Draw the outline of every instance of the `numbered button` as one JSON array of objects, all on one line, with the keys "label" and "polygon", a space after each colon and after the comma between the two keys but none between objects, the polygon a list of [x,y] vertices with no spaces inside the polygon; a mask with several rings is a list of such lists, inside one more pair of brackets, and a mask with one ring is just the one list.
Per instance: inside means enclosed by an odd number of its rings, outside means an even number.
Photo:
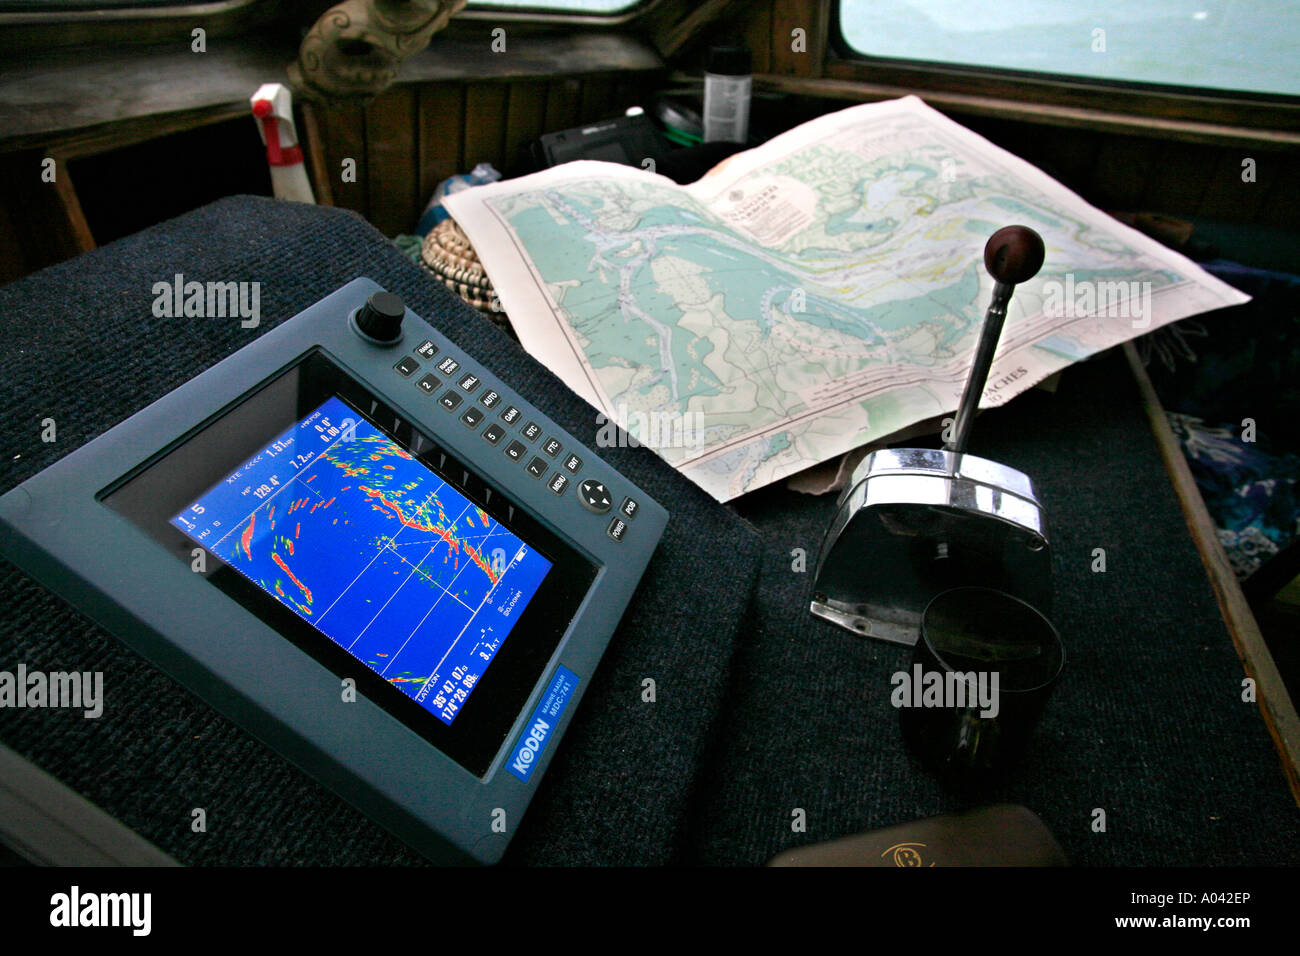
[{"label": "numbered button", "polygon": [[579,500],[586,509],[597,514],[603,514],[608,512],[612,505],[612,499],[606,486],[600,481],[593,479],[588,479],[579,484]]},{"label": "numbered button", "polygon": [[500,426],[494,423],[490,425],[483,431],[482,436],[489,444],[496,445],[505,434],[505,430]]},{"label": "numbered button", "polygon": [[475,428],[485,419],[485,413],[479,409],[470,406],[460,417],[462,423],[471,428]]},{"label": "numbered button", "polygon": [[417,383],[418,387],[427,394],[433,394],[436,390],[441,385],[441,381],[435,376],[431,374],[425,374]]},{"label": "numbered button", "polygon": [[527,454],[527,447],[518,441],[513,441],[505,448],[505,454],[513,461],[518,462]]},{"label": "numbered button", "polygon": [[401,375],[408,378],[412,373],[420,368],[420,364],[412,357],[406,356],[395,364],[394,369]]},{"label": "numbered button", "polygon": [[449,390],[438,399],[438,403],[448,411],[454,411],[462,402],[462,396]]},{"label": "numbered button", "polygon": [[527,472],[532,476],[540,479],[546,472],[547,468],[547,464],[545,460],[539,457],[534,457],[526,467]]}]

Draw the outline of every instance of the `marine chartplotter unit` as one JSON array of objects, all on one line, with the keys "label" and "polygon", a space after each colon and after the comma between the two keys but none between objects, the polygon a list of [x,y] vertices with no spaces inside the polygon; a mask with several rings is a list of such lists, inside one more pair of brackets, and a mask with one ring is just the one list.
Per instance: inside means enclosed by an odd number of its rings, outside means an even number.
[{"label": "marine chartplotter unit", "polygon": [[0,546],[8,558],[435,861],[500,859],[666,526],[663,508],[375,283],[358,278],[0,498]]}]

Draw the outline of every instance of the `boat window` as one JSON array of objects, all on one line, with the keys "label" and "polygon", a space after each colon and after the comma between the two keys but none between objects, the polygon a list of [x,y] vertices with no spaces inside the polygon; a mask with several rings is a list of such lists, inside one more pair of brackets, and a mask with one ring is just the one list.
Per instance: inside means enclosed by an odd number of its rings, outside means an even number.
[{"label": "boat window", "polygon": [[1248,4],[1230,0],[1151,0],[1137,5],[1126,0],[841,0],[837,15],[844,48],[855,54],[873,58],[1078,77],[1097,80],[1287,95],[1300,95],[1300,72],[1293,69],[1294,53],[1300,37],[1300,21],[1293,0],[1268,0]]}]

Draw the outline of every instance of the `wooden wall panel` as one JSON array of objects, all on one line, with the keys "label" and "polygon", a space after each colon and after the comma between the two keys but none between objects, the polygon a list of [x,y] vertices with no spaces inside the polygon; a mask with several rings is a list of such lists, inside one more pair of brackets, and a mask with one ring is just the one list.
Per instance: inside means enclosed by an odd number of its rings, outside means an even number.
[{"label": "wooden wall panel", "polygon": [[421,211],[439,182],[463,170],[463,143],[466,91],[464,83],[422,85],[418,91],[418,163],[419,201]]},{"label": "wooden wall panel", "polygon": [[[781,75],[816,76],[822,75],[830,3],[825,0],[782,0],[770,3],[770,72]],[[803,30],[803,50],[794,50],[794,32],[797,28]]]},{"label": "wooden wall panel", "polygon": [[505,164],[505,121],[509,88],[505,83],[472,83],[467,87],[464,123],[463,171],[467,171],[480,162],[491,162],[499,171]]},{"label": "wooden wall panel", "polygon": [[[467,171],[480,162],[489,162],[507,175],[513,168],[521,146],[544,134],[622,113],[631,104],[649,105],[645,93],[655,86],[644,77],[621,74],[594,74],[550,79],[527,78],[512,81],[434,82],[393,87],[364,108],[341,106],[316,109],[324,168],[330,172],[335,204],[359,212],[389,236],[409,230],[438,183],[450,176]],[[345,156],[358,160],[358,183],[344,185],[338,177]]]},{"label": "wooden wall panel", "polygon": [[511,85],[507,105],[505,150],[507,166],[500,170],[508,176],[522,148],[546,132],[547,86],[546,81],[522,81]]},{"label": "wooden wall panel", "polygon": [[[365,115],[362,107],[355,105],[332,105],[316,108],[316,115],[327,156],[326,168],[331,179],[331,189],[335,205],[369,216],[368,167],[365,130]],[[342,177],[343,162],[347,159],[354,160],[356,165],[355,182],[345,182]]]},{"label": "wooden wall panel", "polygon": [[548,80],[547,99],[545,115],[545,127],[547,132],[558,131],[575,126],[579,121],[582,86],[582,82],[573,76]]},{"label": "wooden wall panel", "polygon": [[329,168],[325,142],[316,108],[312,103],[302,100],[296,106],[299,140],[304,156],[310,183],[317,203],[334,206],[333,185],[335,178],[333,171]]},{"label": "wooden wall panel", "polygon": [[366,173],[369,184],[369,219],[383,234],[391,236],[410,231],[414,225],[418,210],[418,182],[416,90],[411,86],[391,87],[365,108],[365,129],[368,159]]}]

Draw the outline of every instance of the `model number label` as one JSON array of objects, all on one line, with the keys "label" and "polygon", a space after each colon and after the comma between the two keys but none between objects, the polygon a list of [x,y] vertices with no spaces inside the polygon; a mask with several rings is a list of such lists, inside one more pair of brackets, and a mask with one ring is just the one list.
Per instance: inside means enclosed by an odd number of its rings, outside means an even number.
[{"label": "model number label", "polygon": [[559,666],[549,686],[542,696],[507,760],[508,770],[522,781],[527,781],[534,767],[540,760],[561,717],[579,682],[578,677],[563,666]]}]

